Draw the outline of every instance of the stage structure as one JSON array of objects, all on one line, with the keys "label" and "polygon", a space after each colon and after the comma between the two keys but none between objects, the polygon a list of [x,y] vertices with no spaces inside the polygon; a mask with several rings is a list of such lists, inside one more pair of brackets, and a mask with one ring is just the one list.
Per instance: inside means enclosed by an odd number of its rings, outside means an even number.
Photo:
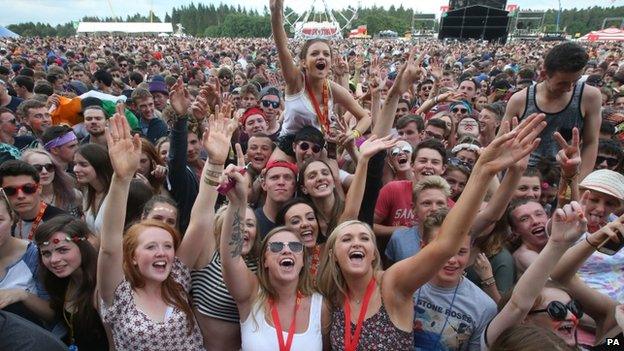
[{"label": "stage structure", "polygon": [[437,21],[434,13],[428,14],[414,13],[412,17],[411,32],[411,39],[422,39],[435,38],[437,35],[436,31],[436,27]]},{"label": "stage structure", "polygon": [[284,19],[290,32],[294,34],[295,39],[325,38],[328,39],[339,39],[343,38],[343,32],[351,27],[351,23],[357,18],[357,9],[350,7],[339,11],[330,9],[326,0],[312,0],[310,6],[307,10],[300,14],[295,13],[294,10],[284,14]]},{"label": "stage structure", "polygon": [[512,25],[509,36],[509,39],[513,41],[524,40],[537,40],[543,35],[544,27],[545,11],[528,11],[518,10],[512,20]]},{"label": "stage structure", "polygon": [[503,43],[506,42],[509,30],[509,11],[505,10],[506,0],[451,0],[449,3],[449,10],[442,15],[439,35],[439,39],[457,39],[459,40],[472,39],[484,40]]}]

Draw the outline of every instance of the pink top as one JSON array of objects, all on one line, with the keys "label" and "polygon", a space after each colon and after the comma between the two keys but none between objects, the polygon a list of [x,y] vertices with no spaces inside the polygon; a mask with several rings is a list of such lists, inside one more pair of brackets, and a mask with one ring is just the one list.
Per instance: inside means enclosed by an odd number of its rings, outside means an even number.
[{"label": "pink top", "polygon": [[[182,351],[191,350],[204,350],[202,336],[196,320],[192,333],[188,335],[187,320],[184,312],[172,307],[167,310],[164,322],[155,322],[136,307],[129,281],[125,280],[116,287],[112,305],[107,307],[101,300],[100,313],[105,324],[110,327],[116,350],[166,350],[171,351],[178,350]],[[183,286],[186,291],[190,291],[191,283],[190,270],[176,256],[172,269],[171,274],[175,281]]]}]

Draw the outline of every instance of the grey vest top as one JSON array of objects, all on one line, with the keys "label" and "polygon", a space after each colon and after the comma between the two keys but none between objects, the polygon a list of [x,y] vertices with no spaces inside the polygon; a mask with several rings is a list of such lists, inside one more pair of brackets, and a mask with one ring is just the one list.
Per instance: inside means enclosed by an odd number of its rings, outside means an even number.
[{"label": "grey vest top", "polygon": [[559,150],[559,146],[553,137],[554,132],[558,132],[567,140],[571,140],[572,136],[572,128],[577,127],[581,136],[583,132],[584,120],[581,110],[581,99],[585,83],[575,85],[572,96],[566,107],[562,110],[556,113],[546,113],[539,108],[536,103],[536,85],[531,85],[528,89],[526,100],[524,113],[520,119],[522,120],[533,113],[545,113],[547,125],[540,135],[541,141],[537,149],[530,155],[529,166],[535,166],[542,158],[550,158],[554,159]]}]

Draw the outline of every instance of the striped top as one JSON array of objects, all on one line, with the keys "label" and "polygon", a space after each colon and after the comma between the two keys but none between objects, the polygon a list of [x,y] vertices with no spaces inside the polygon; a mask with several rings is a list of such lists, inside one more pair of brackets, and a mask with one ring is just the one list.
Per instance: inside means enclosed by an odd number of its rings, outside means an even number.
[{"label": "striped top", "polygon": [[[191,275],[192,279],[192,285],[191,292],[194,305],[200,313],[206,316],[233,323],[239,323],[239,316],[237,307],[225,284],[222,273],[222,264],[218,250],[215,250],[211,260],[207,266],[199,270],[192,271]],[[249,260],[245,259],[247,266],[252,272],[257,273],[258,265],[256,260]]]}]

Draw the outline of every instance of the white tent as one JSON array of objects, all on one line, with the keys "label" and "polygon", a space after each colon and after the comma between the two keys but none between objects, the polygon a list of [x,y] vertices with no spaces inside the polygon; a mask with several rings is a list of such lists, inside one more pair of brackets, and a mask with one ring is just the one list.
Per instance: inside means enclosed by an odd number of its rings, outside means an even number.
[{"label": "white tent", "polygon": [[609,28],[605,29],[596,31],[592,31],[578,39],[584,41],[624,41],[624,30],[616,28]]},{"label": "white tent", "polygon": [[4,27],[0,26],[0,38],[7,38],[5,37],[12,38],[16,38],[20,37],[19,35],[15,33]]},{"label": "white tent", "polygon": [[116,33],[114,32],[123,33],[169,33],[173,32],[173,27],[171,23],[128,22],[80,22],[77,29],[77,33]]}]

